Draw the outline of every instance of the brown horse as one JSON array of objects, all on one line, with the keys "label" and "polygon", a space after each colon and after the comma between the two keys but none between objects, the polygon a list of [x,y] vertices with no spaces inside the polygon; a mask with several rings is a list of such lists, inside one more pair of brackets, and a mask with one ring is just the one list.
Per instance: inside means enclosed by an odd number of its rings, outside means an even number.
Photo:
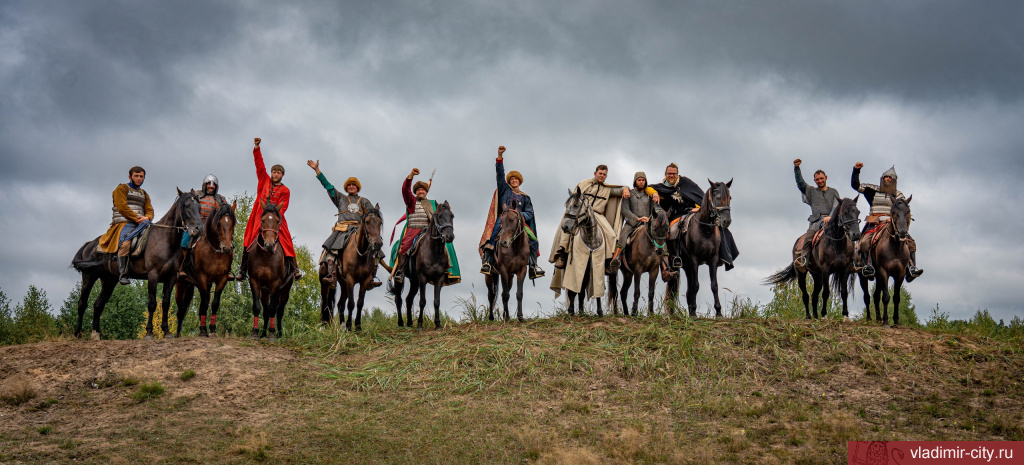
[{"label": "brown horse", "polygon": [[[637,316],[640,296],[640,284],[641,276],[645,273],[649,274],[648,291],[648,314],[653,315],[655,311],[654,302],[656,280],[662,264],[662,258],[666,253],[666,248],[670,227],[667,215],[662,210],[654,210],[651,222],[640,225],[633,241],[622,251],[623,265],[620,269],[623,277],[623,282],[621,290],[621,298],[624,315]],[[616,310],[616,291],[615,275],[611,275],[610,280],[611,302],[613,306],[613,314]],[[627,303],[628,295],[631,284],[635,285],[634,299],[631,310]]]},{"label": "brown horse", "polygon": [[261,230],[256,240],[245,252],[248,256],[247,264],[250,287],[252,293],[253,327],[250,339],[258,340],[261,336],[259,321],[260,311],[262,306],[264,320],[262,331],[271,341],[282,335],[283,325],[281,321],[294,279],[294,274],[288,267],[283,247],[278,247],[278,237],[282,216],[276,204],[267,204],[261,216]]},{"label": "brown horse", "polygon": [[[196,287],[200,291],[199,322],[199,336],[205,337],[211,335],[216,337],[216,319],[223,290],[229,278],[234,249],[232,241],[237,219],[235,215],[236,203],[231,204],[221,203],[216,211],[208,216],[204,225],[205,234],[195,241],[193,248],[194,260],[194,272],[191,276],[193,282],[178,280],[175,285],[175,297],[177,308],[177,325],[176,336],[180,337],[183,322],[190,306]],[[212,302],[212,314],[207,332],[207,311],[211,304],[210,293],[210,286],[215,287]]]},{"label": "brown horse", "polygon": [[[716,317],[722,317],[721,306],[718,291],[717,269],[722,265],[719,254],[724,229],[731,225],[731,196],[729,190],[733,180],[724,183],[709,181],[711,187],[705,192],[699,212],[685,220],[688,224],[680,226],[680,230],[685,228],[686,232],[678,238],[677,250],[681,251],[683,267],[687,281],[686,299],[690,317],[696,317],[696,296],[699,288],[698,269],[700,265],[708,265]],[[677,275],[668,281],[667,298],[671,315],[678,299],[679,279]]]},{"label": "brown horse", "polygon": [[[796,280],[799,285],[807,319],[815,318],[819,318],[818,305],[820,294],[822,301],[820,317],[826,316],[830,294],[830,290],[839,294],[842,300],[844,318],[849,316],[847,303],[849,286],[852,282],[853,265],[855,256],[855,244],[860,238],[859,218],[860,212],[856,205],[857,198],[840,200],[834,217],[823,226],[822,236],[818,243],[812,246],[806,267],[801,272],[793,263],[765,280],[765,284],[778,285]],[[814,287],[810,305],[808,307],[808,293],[806,287],[806,276],[809,272],[813,276]],[[796,260],[801,240],[798,237],[792,256]],[[831,277],[831,290],[829,283]]]},{"label": "brown horse", "polygon": [[[178,189],[178,196],[170,210],[158,221],[150,225],[145,247],[141,257],[132,257],[128,266],[129,277],[148,281],[148,316],[145,339],[153,340],[153,317],[157,304],[156,297],[158,284],[163,284],[162,305],[163,316],[161,326],[165,337],[174,337],[169,330],[168,316],[172,286],[175,282],[183,255],[180,244],[183,233],[186,229],[191,237],[198,237],[203,229],[198,198],[194,192],[183,193]],[[99,340],[100,319],[103,309],[117,285],[119,276],[116,255],[97,252],[96,247],[100,238],[85,243],[76,253],[71,265],[82,274],[82,283],[78,306],[78,319],[75,335],[81,337],[84,313],[87,306],[90,293],[97,279],[101,282],[101,291],[93,305],[92,339]]]},{"label": "brown horse", "polygon": [[[347,329],[351,332],[354,323],[355,330],[361,330],[361,316],[366,291],[369,290],[377,269],[378,253],[384,244],[381,235],[381,229],[383,222],[378,203],[373,209],[365,212],[354,236],[349,239],[336,262],[336,274],[339,278],[341,296],[338,304],[339,312],[339,318],[346,323]],[[355,284],[359,284],[358,301],[354,297]],[[347,302],[348,318],[343,318]],[[353,322],[353,313],[355,309],[355,317]]]},{"label": "brown horse", "polygon": [[524,321],[522,308],[523,286],[529,261],[530,247],[528,236],[526,230],[526,221],[521,212],[516,209],[511,205],[505,205],[500,220],[500,231],[495,246],[495,262],[494,273],[485,275],[485,282],[488,292],[488,319],[494,322],[494,308],[499,281],[502,287],[501,293],[505,322],[510,321],[508,306],[513,276],[516,280],[517,290],[517,318],[520,322]]},{"label": "brown horse", "polygon": [[[435,328],[440,328],[440,293],[451,265],[446,248],[446,244],[452,243],[455,237],[453,224],[454,216],[447,201],[437,206],[436,210],[430,218],[428,224],[409,258],[404,265],[404,271],[410,287],[409,293],[405,299],[407,327],[412,327],[412,305],[416,292],[420,293],[418,327],[423,329],[423,313],[426,303],[426,285],[431,282],[434,286],[434,318]],[[397,308],[398,326],[403,327],[401,295],[405,282],[396,283],[392,281],[387,291],[394,297]]]},{"label": "brown horse", "polygon": [[[888,328],[888,306],[890,299],[888,284],[889,278],[893,278],[893,325],[899,325],[900,290],[907,275],[907,270],[910,264],[910,251],[907,243],[911,218],[910,203],[912,196],[906,199],[897,199],[893,204],[890,218],[875,234],[880,236],[877,243],[869,252],[876,269],[874,278],[875,286],[873,297],[876,313],[876,319]],[[867,278],[860,276],[860,285],[863,291],[866,310],[866,317],[870,322],[871,316]]]}]

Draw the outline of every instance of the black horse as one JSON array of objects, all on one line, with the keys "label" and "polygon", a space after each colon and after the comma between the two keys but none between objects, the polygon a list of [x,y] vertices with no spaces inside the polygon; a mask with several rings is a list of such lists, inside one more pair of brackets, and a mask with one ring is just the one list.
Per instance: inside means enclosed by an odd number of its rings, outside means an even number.
[{"label": "black horse", "polygon": [[[405,299],[407,326],[412,327],[412,304],[417,291],[420,295],[418,327],[423,329],[423,313],[426,303],[426,287],[428,283],[434,285],[434,318],[435,328],[440,328],[440,293],[447,277],[447,271],[451,266],[445,245],[452,243],[455,237],[453,224],[454,216],[447,201],[437,206],[417,244],[404,264],[404,273],[408,280],[410,291]],[[401,294],[405,284],[390,282],[388,289],[389,294],[393,296],[397,307],[398,327],[403,326]]]},{"label": "black horse", "polygon": [[[852,277],[856,243],[860,237],[859,218],[860,212],[856,205],[857,198],[840,200],[834,217],[823,226],[820,240],[813,245],[805,267],[798,268],[793,263],[766,279],[764,284],[775,285],[797,281],[801,290],[806,317],[810,319],[819,317],[818,308],[819,294],[822,298],[821,317],[826,316],[830,292],[829,282],[831,277],[831,291],[840,294],[842,301],[844,318],[849,316],[847,303],[849,287]],[[809,272],[813,276],[814,286],[810,308],[808,304],[808,293],[806,287],[806,276]],[[803,238],[801,235],[794,247],[793,256],[795,261]]]},{"label": "black horse", "polygon": [[[708,265],[716,317],[722,317],[721,305],[719,297],[717,272],[722,263],[720,259],[719,252],[725,229],[731,224],[731,198],[730,189],[732,180],[725,183],[709,181],[711,187],[705,192],[698,214],[683,218],[687,224],[680,224],[680,231],[685,230],[685,234],[681,233],[677,239],[676,250],[680,251],[687,283],[686,298],[690,317],[696,317],[696,296],[699,288],[698,269],[700,265]],[[675,276],[667,282],[667,299],[670,313],[672,313],[678,299],[679,277]]]},{"label": "black horse", "polygon": [[[128,273],[130,278],[148,280],[148,316],[145,339],[153,340],[153,317],[157,304],[156,297],[158,284],[163,284],[161,328],[165,337],[174,338],[169,329],[168,315],[171,299],[171,294],[183,256],[181,242],[183,232],[187,230],[191,237],[199,237],[204,229],[201,221],[200,208],[197,195],[192,191],[184,193],[178,189],[178,196],[168,213],[149,227],[145,248],[140,257],[132,257],[129,262]],[[82,283],[78,306],[78,318],[75,335],[81,337],[84,314],[92,288],[98,279],[101,283],[101,291],[93,305],[92,339],[99,340],[100,318],[104,307],[117,285],[119,276],[116,255],[98,252],[96,248],[99,241],[98,237],[82,245],[72,260],[72,266],[82,274]]]},{"label": "black horse", "polygon": [[[912,197],[905,199],[898,199],[893,203],[890,219],[874,234],[880,236],[877,243],[868,251],[876,268],[873,298],[875,307],[876,319],[884,325],[888,326],[888,306],[890,299],[888,284],[889,277],[893,278],[893,325],[899,325],[899,317],[900,289],[907,276],[907,270],[911,262],[908,243],[911,214],[909,204]],[[863,291],[868,321],[871,317],[867,278],[860,276],[860,285]]]}]

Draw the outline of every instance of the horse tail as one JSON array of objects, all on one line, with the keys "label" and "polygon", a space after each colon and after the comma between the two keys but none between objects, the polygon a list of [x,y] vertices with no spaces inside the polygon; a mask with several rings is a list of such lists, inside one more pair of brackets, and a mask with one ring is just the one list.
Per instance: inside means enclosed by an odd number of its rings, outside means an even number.
[{"label": "horse tail", "polygon": [[777,285],[795,281],[797,277],[797,273],[792,262],[790,265],[768,277],[763,280],[763,284],[768,285]]},{"label": "horse tail", "polygon": [[86,270],[98,267],[103,264],[103,260],[100,254],[95,253],[95,249],[98,239],[94,239],[83,244],[75,254],[70,266],[79,272],[85,272]]}]

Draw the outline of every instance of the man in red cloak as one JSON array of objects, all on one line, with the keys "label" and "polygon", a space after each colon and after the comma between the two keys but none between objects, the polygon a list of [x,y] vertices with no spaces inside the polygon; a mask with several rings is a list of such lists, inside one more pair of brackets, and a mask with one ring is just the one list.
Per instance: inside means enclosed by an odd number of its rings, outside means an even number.
[{"label": "man in red cloak", "polygon": [[[285,171],[282,165],[276,164],[272,166],[269,176],[265,166],[260,148],[261,138],[254,138],[253,154],[258,182],[255,199],[246,226],[243,244],[246,252],[260,234],[261,218],[265,206],[269,203],[277,206],[282,215],[278,236],[288,264],[294,271],[296,280],[303,276],[295,261],[295,253],[291,235],[284,215],[288,208],[290,199],[290,190],[281,181]],[[247,268],[247,253],[243,253],[239,273],[236,280],[246,280]]]}]

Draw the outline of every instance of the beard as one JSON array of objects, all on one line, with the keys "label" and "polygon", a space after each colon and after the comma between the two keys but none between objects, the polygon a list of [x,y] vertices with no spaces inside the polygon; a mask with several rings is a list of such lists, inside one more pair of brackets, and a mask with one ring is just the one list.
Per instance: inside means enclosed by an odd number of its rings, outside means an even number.
[{"label": "beard", "polygon": [[895,195],[897,191],[897,180],[895,179],[888,183],[885,182],[884,178],[880,179],[879,190],[884,193],[891,195]]}]

